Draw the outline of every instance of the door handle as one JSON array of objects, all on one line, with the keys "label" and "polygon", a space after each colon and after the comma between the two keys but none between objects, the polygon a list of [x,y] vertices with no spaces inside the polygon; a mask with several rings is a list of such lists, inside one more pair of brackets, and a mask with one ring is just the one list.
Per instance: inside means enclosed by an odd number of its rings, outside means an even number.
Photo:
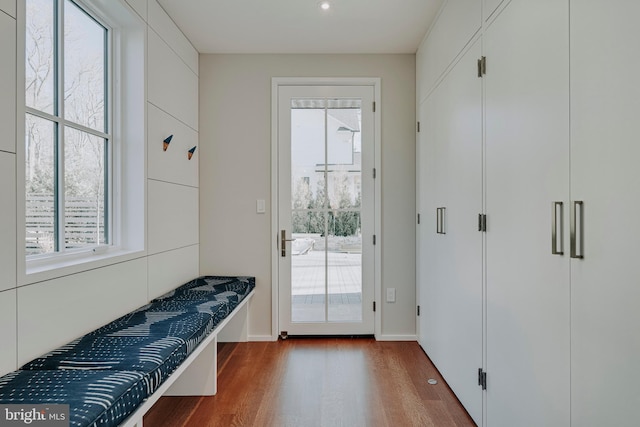
[{"label": "door handle", "polygon": [[584,257],[584,205],[583,201],[573,201],[572,208],[570,230],[570,258],[583,259]]},{"label": "door handle", "polygon": [[[563,241],[564,237],[563,230],[563,202],[552,202],[552,224],[551,228],[552,250],[551,249],[552,255],[564,255],[563,248]],[[560,237],[560,241],[558,246],[558,233]],[[558,216],[559,215],[560,219],[558,222]]]},{"label": "door handle", "polygon": [[286,242],[292,242],[296,240],[297,239],[287,239],[286,236],[286,230],[282,229],[284,230],[281,230],[281,237],[280,241],[281,245],[281,255],[282,257],[286,257]]}]

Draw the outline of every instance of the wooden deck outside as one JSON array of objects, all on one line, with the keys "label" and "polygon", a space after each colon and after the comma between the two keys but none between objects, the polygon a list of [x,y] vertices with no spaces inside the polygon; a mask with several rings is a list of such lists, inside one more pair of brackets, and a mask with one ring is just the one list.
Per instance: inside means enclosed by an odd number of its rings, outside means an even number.
[{"label": "wooden deck outside", "polygon": [[[292,257],[292,316],[294,321],[308,321],[312,322],[325,320],[325,300],[328,300],[329,307],[328,309],[329,321],[360,321],[362,317],[362,270],[361,253],[329,252],[327,261],[328,269],[325,270],[325,252],[312,250],[305,254]],[[328,295],[325,295],[325,277],[328,272]]]}]

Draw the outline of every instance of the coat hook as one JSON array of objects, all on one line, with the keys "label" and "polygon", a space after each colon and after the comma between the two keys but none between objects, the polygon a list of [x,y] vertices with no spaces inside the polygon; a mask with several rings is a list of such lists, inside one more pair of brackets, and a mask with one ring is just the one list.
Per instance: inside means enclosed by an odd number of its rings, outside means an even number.
[{"label": "coat hook", "polygon": [[163,151],[166,151],[168,148],[171,141],[173,137],[173,134],[163,140]]}]

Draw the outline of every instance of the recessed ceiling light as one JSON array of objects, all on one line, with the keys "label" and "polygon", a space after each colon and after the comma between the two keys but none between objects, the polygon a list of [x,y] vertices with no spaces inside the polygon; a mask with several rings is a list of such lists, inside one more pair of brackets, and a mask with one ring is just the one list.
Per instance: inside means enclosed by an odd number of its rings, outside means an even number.
[{"label": "recessed ceiling light", "polygon": [[329,2],[327,1],[322,1],[320,4],[320,8],[325,11],[330,9],[331,6]]}]

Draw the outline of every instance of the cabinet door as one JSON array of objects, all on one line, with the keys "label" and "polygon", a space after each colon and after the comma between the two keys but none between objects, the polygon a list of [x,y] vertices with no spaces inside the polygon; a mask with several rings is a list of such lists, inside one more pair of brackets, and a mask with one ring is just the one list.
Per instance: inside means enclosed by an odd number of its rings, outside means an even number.
[{"label": "cabinet door", "polygon": [[417,207],[420,218],[420,223],[417,228],[417,293],[420,312],[418,319],[418,342],[427,353],[431,351],[430,338],[436,330],[437,323],[431,315],[436,313],[431,304],[435,302],[431,297],[431,287],[437,276],[438,263],[436,261],[437,252],[436,245],[436,211],[437,207],[435,191],[437,187],[435,144],[435,124],[437,120],[436,96],[432,95],[420,104],[418,108],[418,118],[421,129],[418,134],[417,149]]},{"label": "cabinet door", "polygon": [[571,199],[584,202],[584,258],[571,261],[572,354],[571,358],[572,398],[572,420],[574,426],[637,426],[640,397],[638,362],[640,358],[640,309],[640,274],[637,245],[640,240],[640,176],[638,164],[640,157],[640,119],[640,88],[637,75],[640,68],[640,58],[637,54],[640,31],[637,20],[640,15],[640,2],[624,0],[577,0],[571,2]]},{"label": "cabinet door", "polygon": [[483,7],[483,16],[485,20],[488,20],[493,14],[503,1],[504,0],[484,0]]},{"label": "cabinet door", "polygon": [[[426,258],[419,261],[425,276],[425,292],[420,292],[424,316],[421,320],[421,343],[451,388],[476,422],[482,423],[482,392],[477,383],[477,371],[482,365],[482,234],[478,229],[477,215],[482,211],[482,86],[476,72],[476,62],[481,54],[479,42],[462,57],[424,104],[422,112],[428,116],[420,118],[427,124],[422,142],[426,147],[418,175],[428,181],[420,187],[427,188],[425,208],[428,213],[426,222],[420,225],[420,239]],[[440,209],[440,233],[436,232],[436,211]]]},{"label": "cabinet door", "polygon": [[569,335],[570,327],[569,261],[567,255],[551,255],[552,201],[564,202],[566,218],[569,192],[569,136],[568,1],[552,0],[529,1],[513,0],[485,32],[484,44],[487,61],[485,80],[486,124],[486,205],[488,228],[486,236],[486,311],[487,423],[491,426],[568,426],[570,421]]}]

